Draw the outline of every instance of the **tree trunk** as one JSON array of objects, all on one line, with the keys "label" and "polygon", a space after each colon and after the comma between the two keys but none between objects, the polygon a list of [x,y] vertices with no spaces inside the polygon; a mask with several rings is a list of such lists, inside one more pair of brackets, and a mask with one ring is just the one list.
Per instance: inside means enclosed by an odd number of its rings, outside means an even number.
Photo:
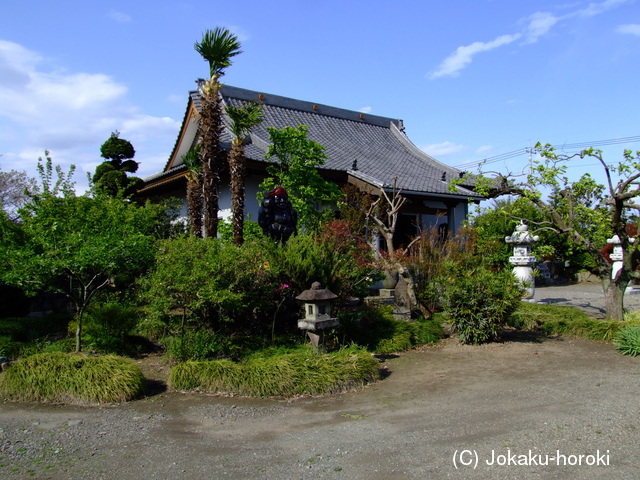
[{"label": "tree trunk", "polygon": [[603,278],[602,283],[605,300],[605,304],[606,318],[612,320],[624,321],[624,295],[628,284],[628,280],[620,279]]},{"label": "tree trunk", "polygon": [[218,231],[218,214],[219,208],[218,183],[219,179],[217,169],[212,167],[217,166],[211,161],[205,161],[203,164],[203,177],[204,215],[205,233],[206,237],[216,238]]},{"label": "tree trunk", "polygon": [[220,141],[222,130],[222,116],[220,99],[216,89],[215,93],[207,94],[203,93],[201,99],[200,122],[199,128],[201,140],[201,154],[203,177],[203,189],[205,236],[213,238],[217,237],[218,229],[219,194],[218,195],[220,150]]},{"label": "tree trunk", "polygon": [[198,182],[188,181],[187,186],[187,195],[188,213],[191,231],[198,238],[202,238],[203,234],[202,228],[203,224],[202,217],[202,185]]},{"label": "tree trunk", "polygon": [[243,236],[244,220],[245,190],[244,180],[246,175],[246,167],[242,145],[233,144],[231,152],[229,162],[231,182],[232,210],[233,234],[233,240],[237,245],[242,245],[244,240]]}]

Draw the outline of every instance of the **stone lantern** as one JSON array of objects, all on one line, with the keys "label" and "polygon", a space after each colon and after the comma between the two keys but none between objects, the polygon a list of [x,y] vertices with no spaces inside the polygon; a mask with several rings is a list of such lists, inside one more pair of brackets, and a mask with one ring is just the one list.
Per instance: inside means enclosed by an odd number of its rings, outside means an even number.
[{"label": "stone lantern", "polygon": [[535,256],[531,255],[531,245],[540,238],[537,236],[532,236],[528,231],[527,225],[522,222],[518,225],[512,235],[505,237],[505,242],[509,244],[514,244],[513,256],[509,257],[509,262],[514,266],[513,273],[520,282],[527,292],[525,299],[529,300],[533,300],[535,292],[535,283],[533,275],[533,266],[537,260]]},{"label": "stone lantern", "polygon": [[322,289],[320,282],[314,282],[309,290],[304,291],[295,299],[304,302],[305,318],[298,320],[298,329],[306,330],[309,337],[316,348],[323,343],[323,330],[334,327],[339,325],[339,319],[331,317],[331,301],[338,297],[327,289]]}]

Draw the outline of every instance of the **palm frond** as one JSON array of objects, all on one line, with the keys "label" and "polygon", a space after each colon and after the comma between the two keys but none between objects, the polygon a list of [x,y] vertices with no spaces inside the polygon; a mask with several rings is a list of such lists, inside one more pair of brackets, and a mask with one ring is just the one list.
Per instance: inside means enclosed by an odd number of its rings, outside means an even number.
[{"label": "palm frond", "polygon": [[195,50],[202,56],[204,60],[209,62],[211,78],[215,75],[220,76],[224,75],[224,70],[231,65],[231,57],[243,53],[240,49],[241,45],[237,37],[228,30],[217,26],[214,30],[208,30],[204,33],[201,41],[194,44]]},{"label": "palm frond", "polygon": [[244,141],[244,138],[247,136],[251,129],[263,121],[264,117],[263,105],[256,102],[245,102],[240,106],[226,106],[226,113],[232,121],[230,128],[231,131],[239,141]]},{"label": "palm frond", "polygon": [[181,157],[182,161],[189,171],[191,173],[198,176],[202,169],[202,163],[200,157],[200,144],[196,144],[190,148],[188,152]]}]

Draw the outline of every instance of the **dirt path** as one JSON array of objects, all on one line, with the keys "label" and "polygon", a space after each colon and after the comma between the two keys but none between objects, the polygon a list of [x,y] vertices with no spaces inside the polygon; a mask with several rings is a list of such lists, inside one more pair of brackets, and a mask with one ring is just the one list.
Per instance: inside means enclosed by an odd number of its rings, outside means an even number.
[{"label": "dirt path", "polygon": [[[528,336],[479,347],[462,346],[450,340],[439,347],[408,352],[386,362],[391,373],[387,379],[356,392],[325,398],[302,398],[290,401],[258,400],[164,393],[122,406],[99,408],[51,407],[0,404],[0,478],[100,479],[293,479],[425,479],[456,478],[501,479],[635,479],[640,478],[640,360],[617,354],[611,345],[568,339],[544,339]],[[492,460],[509,462],[509,453],[512,460],[529,464],[488,465]],[[462,465],[477,460],[477,467]]]}]

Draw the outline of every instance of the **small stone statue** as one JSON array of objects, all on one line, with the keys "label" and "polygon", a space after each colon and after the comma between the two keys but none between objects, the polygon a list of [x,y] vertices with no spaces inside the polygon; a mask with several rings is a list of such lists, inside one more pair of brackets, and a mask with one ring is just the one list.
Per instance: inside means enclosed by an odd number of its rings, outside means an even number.
[{"label": "small stone statue", "polygon": [[286,190],[280,186],[267,193],[262,202],[262,205],[259,211],[258,222],[265,235],[269,236],[279,243],[286,244],[287,240],[296,232],[298,216],[296,211],[293,209]]}]

